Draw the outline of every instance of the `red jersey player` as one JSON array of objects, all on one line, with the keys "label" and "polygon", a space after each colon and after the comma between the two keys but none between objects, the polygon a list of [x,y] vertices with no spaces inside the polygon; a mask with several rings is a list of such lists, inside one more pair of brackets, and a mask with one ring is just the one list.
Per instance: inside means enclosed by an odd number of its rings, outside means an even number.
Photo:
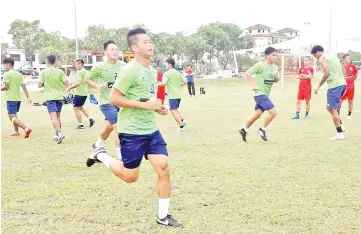
[{"label": "red jersey player", "polygon": [[347,54],[343,56],[343,67],[346,83],[346,91],[342,97],[341,100],[343,101],[347,99],[348,101],[348,114],[347,118],[351,120],[351,112],[352,114],[354,96],[355,88],[354,82],[357,78],[358,69],[355,65],[351,64],[351,58],[349,54]]},{"label": "red jersey player", "polygon": [[[158,86],[157,93],[157,99],[160,99],[164,104],[165,96],[165,86]],[[157,69],[157,82],[160,83],[162,82],[163,75],[162,72],[161,67],[158,66]]]},{"label": "red jersey player", "polygon": [[301,106],[301,101],[305,99],[306,107],[305,120],[306,118],[307,120],[310,109],[310,103],[312,90],[311,77],[312,79],[314,73],[314,69],[310,66],[310,58],[305,56],[304,61],[304,65],[299,69],[297,74],[297,78],[300,79],[299,86],[299,88],[297,100],[296,115],[291,119],[300,119],[300,115],[299,117]]}]

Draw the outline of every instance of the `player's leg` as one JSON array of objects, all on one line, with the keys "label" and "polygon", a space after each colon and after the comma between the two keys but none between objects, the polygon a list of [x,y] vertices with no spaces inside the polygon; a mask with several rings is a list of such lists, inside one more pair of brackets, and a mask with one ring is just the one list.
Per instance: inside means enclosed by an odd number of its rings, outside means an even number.
[{"label": "player's leg", "polygon": [[88,111],[82,106],[81,105],[80,110],[84,115],[85,116],[88,118],[89,122],[89,127],[91,127],[95,124],[95,120],[91,117]]},{"label": "player's leg", "polygon": [[335,136],[330,138],[330,140],[342,140],[346,138],[343,134],[344,129],[342,127],[342,123],[340,115],[338,110],[340,109],[341,102],[341,98],[345,90],[345,86],[338,86],[340,87],[333,88],[328,90],[327,95],[327,108],[329,112],[331,115],[334,125],[336,129],[337,133]]},{"label": "player's leg", "polygon": [[354,88],[350,88],[352,89],[349,89],[348,102],[348,117],[346,118],[351,119],[351,115],[353,110],[353,106],[354,94],[354,90],[355,92]]},{"label": "player's leg", "polygon": [[292,119],[300,119],[299,115],[300,113],[301,105],[301,101],[304,100],[300,98],[300,95],[298,95],[298,99],[296,105],[296,114],[293,118],[292,116]]},{"label": "player's leg", "polygon": [[305,99],[306,108],[305,119],[307,119],[309,114],[310,108],[310,101],[308,98],[306,101]]},{"label": "player's leg", "polygon": [[182,131],[184,128],[186,124],[186,123],[182,117],[180,112],[178,110],[180,103],[180,99],[169,99],[169,103],[171,112],[175,120],[180,127],[177,131]]},{"label": "player's leg", "polygon": [[277,115],[277,111],[272,102],[268,97],[264,96],[260,104],[264,110],[268,111],[268,114],[265,119],[262,127],[258,129],[258,132],[261,138],[265,141],[267,141],[266,129],[268,126]]},{"label": "player's leg", "polygon": [[191,83],[189,82],[187,82],[187,86],[188,90],[190,96],[192,96]]},{"label": "player's leg", "polygon": [[75,95],[73,99],[73,103],[74,111],[76,118],[78,122],[77,130],[78,129],[83,129],[85,128],[82,121],[82,115],[81,117],[80,107],[84,104],[82,96]]},{"label": "player's leg", "polygon": [[18,133],[18,127],[22,128],[24,130],[25,134],[24,138],[29,138],[30,134],[32,131],[32,129],[24,124],[19,118],[18,120],[17,113],[19,112],[21,103],[20,101],[16,103],[16,114],[12,117],[12,121],[15,127],[16,125],[16,128],[15,128]]},{"label": "player's leg", "polygon": [[109,122],[108,120],[105,120],[105,125],[96,142],[93,143],[93,148],[95,149],[100,147],[104,147],[104,143],[108,138],[112,132],[113,131],[113,127]]},{"label": "player's leg", "polygon": [[58,101],[50,100],[51,101],[47,101],[47,107],[52,124],[55,130],[56,134],[57,135],[52,138],[55,140],[60,144],[64,138],[64,137],[61,132],[61,126],[60,115],[61,107],[60,103],[62,102]]},{"label": "player's leg", "polygon": [[195,98],[195,85],[193,81],[191,84],[192,93]]},{"label": "player's leg", "polygon": [[249,129],[254,123],[257,120],[262,116],[264,110],[260,107],[257,105],[256,104],[255,110],[253,114],[247,121],[244,127],[240,130],[239,131],[242,136],[243,141],[247,142],[246,136]]}]

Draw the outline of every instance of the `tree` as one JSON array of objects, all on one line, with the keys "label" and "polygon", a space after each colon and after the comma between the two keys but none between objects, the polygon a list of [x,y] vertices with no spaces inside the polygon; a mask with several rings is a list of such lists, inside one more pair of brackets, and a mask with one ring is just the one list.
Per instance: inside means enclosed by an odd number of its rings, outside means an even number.
[{"label": "tree", "polygon": [[200,71],[200,63],[204,55],[207,48],[207,41],[201,36],[197,34],[193,34],[188,38],[185,51],[185,56],[186,54],[187,59],[195,63],[196,69],[198,71]]},{"label": "tree", "polygon": [[220,53],[220,54],[217,58],[219,63],[224,71],[225,70],[226,70],[228,65],[229,65],[230,63],[231,65],[234,60],[234,58],[232,52],[223,52],[225,53]]},{"label": "tree", "polygon": [[95,51],[103,51],[103,44],[107,41],[113,39],[116,35],[116,34],[115,30],[105,28],[104,25],[94,25],[88,27],[87,30],[86,34],[84,38],[84,49]]},{"label": "tree", "polygon": [[7,53],[7,51],[9,48],[9,44],[7,43],[1,43],[1,57],[0,55],[1,59],[1,63],[2,61],[5,57]]},{"label": "tree", "polygon": [[348,53],[338,53],[337,55],[341,62],[343,60],[343,56],[346,54],[349,54],[351,58],[352,61],[360,61],[361,59],[361,53],[359,52],[354,51],[351,50],[350,49]]},{"label": "tree", "polygon": [[[40,22],[39,20],[33,21],[27,21],[16,19],[18,20],[16,20],[10,24],[10,29],[8,32],[8,34],[12,35],[12,39],[15,46],[20,49],[23,49],[25,54],[27,58],[32,58],[35,54],[36,51],[41,48],[40,39],[41,35],[44,31],[44,30],[40,28]],[[30,59],[30,66],[32,66],[33,61]]]}]

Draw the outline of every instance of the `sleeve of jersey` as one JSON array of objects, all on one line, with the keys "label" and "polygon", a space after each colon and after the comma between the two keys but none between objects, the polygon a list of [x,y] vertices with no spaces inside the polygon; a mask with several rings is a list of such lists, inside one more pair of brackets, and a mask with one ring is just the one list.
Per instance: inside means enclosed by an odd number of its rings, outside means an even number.
[{"label": "sleeve of jersey", "polygon": [[166,71],[163,75],[162,79],[162,83],[165,83],[165,85],[168,81],[168,74]]},{"label": "sleeve of jersey", "polygon": [[100,73],[100,68],[99,66],[95,66],[93,67],[92,67],[89,73],[89,77],[92,81],[93,80],[99,77],[101,72]]},{"label": "sleeve of jersey", "polygon": [[10,79],[10,76],[7,71],[6,73],[4,73],[3,81],[7,83],[9,83]]},{"label": "sleeve of jersey", "polygon": [[133,73],[131,69],[122,69],[120,73],[119,78],[116,80],[114,85],[113,86],[114,88],[118,90],[125,95],[127,92],[130,86],[134,83],[135,79],[134,73]]},{"label": "sleeve of jersey", "polygon": [[260,62],[257,63],[247,70],[248,73],[253,74],[257,74],[259,71],[261,67],[262,63]]},{"label": "sleeve of jersey", "polygon": [[310,68],[310,74],[313,75],[314,75],[314,69],[312,68]]},{"label": "sleeve of jersey", "polygon": [[301,75],[301,72],[302,68],[299,68],[297,72],[297,75]]},{"label": "sleeve of jersey", "polygon": [[353,69],[355,78],[357,78],[358,72],[358,68],[356,66],[352,66],[355,68]]}]

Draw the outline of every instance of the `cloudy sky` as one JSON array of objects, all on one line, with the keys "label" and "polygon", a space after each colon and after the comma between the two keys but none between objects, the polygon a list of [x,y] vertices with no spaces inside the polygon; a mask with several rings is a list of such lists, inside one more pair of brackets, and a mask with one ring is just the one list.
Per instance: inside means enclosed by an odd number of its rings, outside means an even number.
[{"label": "cloudy sky", "polygon": [[[78,35],[82,37],[88,26],[95,24],[103,24],[107,27],[114,27],[131,26],[139,23],[143,23],[155,32],[163,31],[173,33],[177,31],[184,31],[190,33],[195,32],[199,26],[215,21],[236,23],[243,28],[259,23],[267,25],[275,29],[290,27],[303,31],[305,22],[310,22],[309,30],[317,36],[319,32],[327,36],[330,19],[330,1],[324,0],[301,0],[297,1],[283,0],[272,0],[239,1],[227,0],[217,1],[217,3],[193,0],[172,1],[160,0],[151,1],[141,0],[134,1],[116,0],[104,0],[91,2],[84,0],[77,0],[78,26]],[[42,27],[49,31],[59,31],[70,38],[74,38],[74,0],[64,0],[55,2],[48,0],[17,0],[13,2],[6,2],[12,5],[1,10],[0,17],[0,34],[6,42],[11,39],[7,34],[10,24],[14,19],[34,20],[39,19]],[[361,29],[360,25],[361,8],[359,0],[333,0],[333,33],[335,38],[361,37]]]}]

